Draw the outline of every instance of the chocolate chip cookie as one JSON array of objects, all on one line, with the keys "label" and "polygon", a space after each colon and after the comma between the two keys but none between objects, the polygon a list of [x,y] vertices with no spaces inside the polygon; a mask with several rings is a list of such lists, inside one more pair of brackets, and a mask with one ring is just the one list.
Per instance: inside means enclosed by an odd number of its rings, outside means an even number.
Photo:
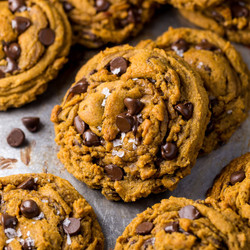
[{"label": "chocolate chip cookie", "polygon": [[203,140],[205,129],[209,118],[208,105],[208,98],[199,76],[180,58],[169,56],[162,50],[157,49],[153,50],[136,49],[127,45],[112,48],[99,53],[80,69],[75,82],[67,93],[62,104],[57,106],[53,109],[51,119],[55,123],[56,143],[61,147],[58,156],[69,172],[92,188],[102,189],[102,193],[109,199],[114,200],[134,201],[139,198],[147,196],[151,193],[158,193],[168,189],[172,190],[183,177],[188,174],[195,161]]},{"label": "chocolate chip cookie", "polygon": [[249,97],[249,83],[250,81],[247,67],[240,55],[230,43],[221,38],[216,34],[209,31],[202,31],[194,29],[184,28],[175,29],[171,28],[154,42],[150,41],[143,41],[137,46],[143,48],[161,48],[171,54],[174,53],[180,56],[194,68],[200,75],[204,82],[204,85],[208,93],[210,101],[210,108],[212,115],[206,131],[206,135],[201,152],[208,153],[222,144],[228,141],[234,132],[247,117]]},{"label": "chocolate chip cookie", "polygon": [[156,1],[160,1],[171,4],[172,5],[177,8],[190,10],[194,10],[201,9],[203,10],[209,7],[214,6],[219,4],[224,1],[222,0],[158,0]]},{"label": "chocolate chip cookie", "polygon": [[249,245],[249,228],[241,221],[240,217],[229,208],[224,211],[220,210],[214,208],[212,203],[200,201],[194,201],[183,198],[170,197],[169,199],[163,200],[159,203],[139,214],[126,228],[122,235],[117,239],[116,243],[115,250],[126,249],[232,249],[248,249]]},{"label": "chocolate chip cookie", "polygon": [[250,44],[250,2],[246,0],[236,1],[230,0],[228,1],[224,1],[220,4],[203,10],[195,10],[180,9],[180,13],[187,19],[191,22],[198,26],[202,28],[211,30],[228,39],[231,41],[248,45]]},{"label": "chocolate chip cookie", "polygon": [[55,78],[59,70],[67,61],[66,57],[69,51],[72,39],[71,34],[71,29],[65,13],[61,4],[56,0],[52,0],[48,1],[44,0],[29,0],[25,1],[21,0],[0,1],[0,38],[1,42],[0,47],[0,110],[5,110],[10,107],[19,107],[26,103],[33,101],[37,96],[45,91],[47,87],[47,83],[54,78]]},{"label": "chocolate chip cookie", "polygon": [[22,249],[26,250],[31,249],[56,249],[104,249],[104,239],[94,211],[84,198],[79,194],[69,182],[65,180],[50,174],[21,174],[0,178],[0,196],[1,200],[0,213],[0,245],[1,249]]},{"label": "chocolate chip cookie", "polygon": [[250,227],[250,206],[249,202],[250,198],[250,153],[247,154],[235,159],[223,169],[221,173],[215,180],[213,186],[209,192],[208,191],[208,196],[220,201],[222,201],[221,205],[225,205],[222,207],[231,207],[235,211],[247,221]]},{"label": "chocolate chip cookie", "polygon": [[150,20],[154,12],[155,6],[155,2],[151,0],[81,0],[83,1],[75,0],[61,0],[67,13],[72,25],[74,38],[74,41],[90,48],[97,48],[109,43],[121,43],[129,37],[135,35],[143,28],[144,24]]}]

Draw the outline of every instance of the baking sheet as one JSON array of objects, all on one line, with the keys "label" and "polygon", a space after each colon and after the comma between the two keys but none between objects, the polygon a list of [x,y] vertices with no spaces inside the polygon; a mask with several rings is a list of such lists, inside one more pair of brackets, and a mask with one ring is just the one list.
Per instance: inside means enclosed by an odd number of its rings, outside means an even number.
[{"label": "baking sheet", "polygon": [[[4,176],[12,174],[37,172],[48,172],[57,175],[70,181],[73,185],[86,199],[93,207],[97,215],[106,239],[106,249],[111,249],[114,247],[116,238],[121,234],[126,226],[136,215],[164,198],[168,198],[170,195],[196,199],[203,199],[207,190],[211,185],[214,178],[223,166],[229,163],[232,159],[250,151],[250,116],[235,133],[227,144],[206,156],[199,158],[190,175],[181,181],[176,190],[157,195],[152,195],[147,198],[138,201],[134,203],[112,202],[105,199],[98,190],[92,190],[69,174],[63,167],[56,156],[58,148],[54,141],[54,130],[53,125],[50,121],[50,114],[52,109],[55,105],[60,103],[66,91],[73,82],[75,74],[84,63],[95,54],[98,53],[98,50],[89,50],[79,46],[74,46],[71,51],[69,63],[63,68],[57,79],[50,83],[46,93],[38,97],[38,100],[19,109],[13,109],[6,112],[0,112],[0,176]],[[177,11],[165,5],[156,13],[155,17],[140,34],[139,36],[128,42],[134,45],[140,40],[149,38],[154,39],[168,29],[169,26],[176,27],[194,27],[180,16]],[[27,140],[25,146],[18,149],[12,148],[6,143],[6,138],[12,128],[20,128],[25,132]],[[33,134],[27,131],[22,124],[21,118],[25,116],[39,116],[42,122],[42,126],[39,132]],[[250,48],[238,45],[236,47],[241,53],[246,63],[250,66]]]}]

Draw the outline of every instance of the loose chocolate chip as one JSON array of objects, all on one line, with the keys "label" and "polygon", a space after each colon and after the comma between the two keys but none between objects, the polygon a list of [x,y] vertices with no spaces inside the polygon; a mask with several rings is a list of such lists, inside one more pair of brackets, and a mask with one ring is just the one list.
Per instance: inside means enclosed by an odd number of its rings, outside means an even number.
[{"label": "loose chocolate chip", "polygon": [[231,6],[232,16],[235,18],[244,17],[248,17],[249,15],[249,10],[245,7],[245,3],[240,1],[237,3],[233,3]]},{"label": "loose chocolate chip", "polygon": [[192,205],[188,205],[180,209],[178,213],[179,213],[180,218],[184,218],[193,220],[197,219],[201,217],[201,213],[193,206]]},{"label": "loose chocolate chip", "polygon": [[177,40],[176,42],[172,43],[171,48],[173,51],[177,52],[177,55],[180,51],[182,53],[186,52],[189,48],[189,44],[185,41],[187,40],[180,38],[182,39]]},{"label": "loose chocolate chip", "polygon": [[7,66],[1,66],[1,69],[6,73],[13,73],[16,69],[17,71],[18,67],[16,61],[11,58],[7,57],[6,59],[7,63]]},{"label": "loose chocolate chip", "polygon": [[40,124],[40,118],[38,117],[23,117],[22,120],[22,122],[27,129],[31,132],[37,132],[39,128]]},{"label": "loose chocolate chip", "polygon": [[32,200],[26,200],[22,202],[20,208],[21,213],[24,217],[28,218],[32,218],[36,217],[40,214],[40,210],[36,202]]},{"label": "loose chocolate chip", "polygon": [[165,227],[164,229],[166,233],[178,232],[179,230],[179,223],[178,221],[174,221],[169,223],[165,226]]},{"label": "loose chocolate chip", "polygon": [[136,229],[136,233],[142,235],[150,234],[150,233],[152,230],[154,226],[154,224],[150,222],[143,222],[137,226]]},{"label": "loose chocolate chip", "polygon": [[123,170],[119,167],[113,164],[112,164],[105,166],[104,169],[108,177],[113,181],[119,181],[123,179]]},{"label": "loose chocolate chip", "polygon": [[39,40],[43,45],[48,46],[49,46],[54,43],[55,39],[55,33],[52,29],[48,28],[46,28],[41,30],[40,30],[38,35],[39,39]]},{"label": "loose chocolate chip", "polygon": [[83,134],[85,131],[87,126],[85,122],[78,116],[77,115],[74,119],[74,125],[78,133]]},{"label": "loose chocolate chip", "polygon": [[0,69],[0,79],[5,77],[5,73]]},{"label": "loose chocolate chip", "polygon": [[68,218],[64,221],[63,226],[63,228],[66,234],[73,235],[75,235],[79,233],[81,228],[80,219],[73,218],[71,217],[72,218]]},{"label": "loose chocolate chip", "polygon": [[193,113],[193,104],[189,102],[190,103],[181,104],[181,103],[176,105],[175,108],[178,112],[182,114],[183,117],[187,120],[188,120],[192,117]]},{"label": "loose chocolate chip", "polygon": [[155,238],[150,238],[146,240],[143,244],[142,249],[144,250],[148,249],[149,246],[153,246],[155,242]]},{"label": "loose chocolate chip", "polygon": [[225,19],[220,13],[216,11],[212,11],[211,14],[216,21],[220,23],[224,22],[225,20]]},{"label": "loose chocolate chip", "polygon": [[22,145],[24,143],[25,139],[25,135],[21,129],[16,128],[12,130],[8,136],[7,139],[8,144],[13,147],[18,147]]},{"label": "loose chocolate chip", "polygon": [[128,67],[128,61],[122,57],[119,57],[112,59],[110,63],[110,71],[114,74],[120,76],[125,73]]},{"label": "loose chocolate chip", "polygon": [[124,101],[124,103],[128,110],[128,114],[129,113],[132,115],[136,115],[140,113],[144,106],[144,102],[143,104],[140,100],[131,98],[125,98]]},{"label": "loose chocolate chip", "polygon": [[237,183],[237,182],[241,182],[245,179],[246,175],[245,177],[245,172],[241,170],[242,171],[237,171],[232,174],[231,175],[230,179],[230,183],[233,185]]},{"label": "loose chocolate chip", "polygon": [[100,141],[99,137],[90,130],[88,130],[84,132],[82,137],[83,139],[83,144],[89,147],[92,146],[98,146],[100,145]]},{"label": "loose chocolate chip", "polygon": [[108,1],[104,0],[96,0],[96,8],[97,12],[102,12],[108,10],[109,6],[110,8],[110,3]]},{"label": "loose chocolate chip", "polygon": [[72,4],[65,1],[63,3],[63,7],[65,11],[65,12],[69,12],[74,9],[74,6]]},{"label": "loose chocolate chip", "polygon": [[198,44],[194,47],[198,50],[205,50],[214,51],[218,49],[217,47],[209,42],[205,39],[203,39],[200,44]]},{"label": "loose chocolate chip", "polygon": [[131,131],[133,127],[134,123],[134,121],[133,117],[125,113],[123,113],[116,116],[116,124],[119,129],[122,132],[126,132],[124,133]]},{"label": "loose chocolate chip", "polygon": [[7,56],[8,57],[14,59],[12,60],[16,60],[20,57],[21,51],[21,49],[18,43],[11,43],[11,44],[7,46],[8,45],[4,46],[4,51]]},{"label": "loose chocolate chip", "polygon": [[13,13],[17,11],[22,7],[25,6],[24,0],[8,0],[8,6],[11,12],[12,11]]},{"label": "loose chocolate chip", "polygon": [[163,158],[167,160],[171,160],[175,158],[177,156],[177,152],[178,152],[176,144],[170,142],[166,142],[165,144],[161,146],[161,154]]},{"label": "loose chocolate chip", "polygon": [[3,213],[1,217],[1,222],[4,228],[4,229],[11,228],[15,228],[17,225],[18,221],[16,217],[14,216],[12,216],[6,213]]},{"label": "loose chocolate chip", "polygon": [[28,179],[21,183],[17,186],[17,189],[32,190],[36,189],[35,188],[35,181],[33,177],[29,177]]},{"label": "loose chocolate chip", "polygon": [[32,22],[28,19],[24,17],[18,16],[16,17],[12,20],[12,28],[16,30],[17,30],[17,31],[19,35],[25,31],[30,27],[31,23]]},{"label": "loose chocolate chip", "polygon": [[88,83],[86,79],[87,78],[82,78],[81,80],[77,82],[74,86],[70,88],[69,93],[70,95],[70,93],[77,94],[84,93],[86,92],[88,87]]}]

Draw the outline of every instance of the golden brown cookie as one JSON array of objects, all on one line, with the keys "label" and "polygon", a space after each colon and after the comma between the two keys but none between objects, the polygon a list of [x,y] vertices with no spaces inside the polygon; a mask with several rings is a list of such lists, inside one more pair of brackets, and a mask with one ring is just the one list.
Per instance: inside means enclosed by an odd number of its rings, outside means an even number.
[{"label": "golden brown cookie", "polygon": [[43,250],[52,249],[56,250],[63,249],[88,249],[95,250],[104,248],[104,240],[99,223],[93,210],[87,202],[74,188],[69,182],[65,180],[50,174],[19,174],[0,178],[0,196],[1,200],[0,215],[0,249],[39,249]]},{"label": "golden brown cookie", "polygon": [[155,6],[155,2],[151,0],[77,0],[61,0],[67,13],[72,25],[74,37],[74,42],[79,43],[90,48],[97,48],[109,43],[121,43],[129,37],[135,35],[143,28],[144,24],[150,20],[154,12]]},{"label": "golden brown cookie", "polygon": [[51,119],[55,123],[56,143],[61,147],[58,156],[69,172],[92,188],[102,189],[102,193],[109,199],[115,200],[134,201],[139,198],[147,196],[151,193],[158,193],[168,189],[173,190],[181,179],[188,174],[195,161],[203,140],[205,129],[209,118],[207,94],[198,75],[180,58],[173,56],[167,56],[164,51],[158,49],[152,50],[136,49],[127,45],[119,46],[101,52],[80,69],[75,82],[67,93],[62,104],[57,106],[53,109]]},{"label": "golden brown cookie", "polygon": [[170,197],[169,199],[163,200],[159,203],[139,214],[126,228],[121,236],[117,239],[116,243],[115,250],[125,250],[146,249],[151,250],[155,249],[159,250],[170,249],[228,249],[232,250],[239,249],[249,249],[249,228],[241,221],[240,217],[229,208],[225,209],[224,211],[217,208],[211,203],[200,201],[194,201],[183,198]]},{"label": "golden brown cookie", "polygon": [[208,153],[220,145],[228,141],[234,132],[247,117],[249,97],[250,81],[248,69],[241,56],[230,43],[221,38],[216,34],[209,31],[204,31],[187,28],[181,28],[175,29],[171,28],[161,36],[154,42],[150,41],[143,41],[136,47],[145,48],[161,48],[171,54],[175,53],[182,57],[187,62],[199,73],[204,82],[204,85],[208,93],[210,101],[210,108],[212,113],[211,118],[206,131],[206,135],[202,148],[202,152]]},{"label": "golden brown cookie", "polygon": [[55,77],[60,69],[67,61],[66,57],[68,54],[71,44],[71,29],[65,13],[60,3],[56,0],[29,0],[25,1],[21,0],[0,1],[0,38],[1,42],[0,47],[0,110],[5,110],[10,107],[19,107],[26,103],[33,101],[37,96],[45,91],[47,87],[47,83]]},{"label": "golden brown cookie", "polygon": [[250,203],[249,205],[250,197],[250,152],[244,155],[235,159],[223,169],[219,176],[215,180],[213,186],[208,193],[208,197],[211,197],[217,200],[222,201],[221,206],[226,207],[231,207],[235,211],[243,218],[247,221],[250,227]]},{"label": "golden brown cookie", "polygon": [[202,9],[206,9],[206,8],[220,4],[224,0],[156,0],[159,1],[171,4],[172,5],[177,8],[182,9],[193,10]]}]

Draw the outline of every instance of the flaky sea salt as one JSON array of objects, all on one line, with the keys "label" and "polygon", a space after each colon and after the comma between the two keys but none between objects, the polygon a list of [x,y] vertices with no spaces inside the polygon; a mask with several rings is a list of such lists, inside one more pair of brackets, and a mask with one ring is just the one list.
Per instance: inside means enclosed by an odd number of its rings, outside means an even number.
[{"label": "flaky sea salt", "polygon": [[116,155],[121,158],[125,155],[124,151],[121,151],[113,150],[112,153],[113,156],[117,156]]},{"label": "flaky sea salt", "polygon": [[121,72],[121,68],[116,68],[110,72],[114,73],[113,74],[117,75]]},{"label": "flaky sea salt", "polygon": [[197,66],[197,68],[201,69],[204,64],[202,63],[204,62],[199,62]]},{"label": "flaky sea salt", "polygon": [[129,139],[128,141],[129,143],[133,143],[133,144],[132,146],[135,151],[137,148],[136,144],[136,140],[134,139]]},{"label": "flaky sea salt", "polygon": [[68,233],[67,235],[67,244],[70,245],[71,245],[72,242],[71,241],[70,235]]},{"label": "flaky sea salt", "polygon": [[97,126],[97,128],[100,132],[102,129],[102,127],[101,126]]},{"label": "flaky sea salt", "polygon": [[6,240],[6,244],[7,244],[11,243],[14,239],[15,238],[11,238],[11,239]]},{"label": "flaky sea salt", "polygon": [[40,220],[44,218],[45,217],[43,212],[41,212],[38,216],[33,218],[35,220]]},{"label": "flaky sea salt", "polygon": [[37,176],[35,179],[34,177],[34,181],[36,184],[38,180]]},{"label": "flaky sea salt", "polygon": [[105,97],[101,105],[104,107],[106,105],[106,101],[107,99],[111,94],[108,88],[106,86],[104,89],[103,87],[102,94],[106,95],[105,96]]},{"label": "flaky sea salt", "polygon": [[28,247],[34,247],[35,245],[35,244],[34,240],[29,237],[25,239],[25,241]]},{"label": "flaky sea salt", "polygon": [[113,146],[116,147],[121,146],[122,145],[122,141],[119,139],[117,139],[113,141]]},{"label": "flaky sea salt", "polygon": [[134,81],[138,80],[138,78],[132,78],[133,82]]},{"label": "flaky sea salt", "polygon": [[63,225],[67,227],[70,225],[71,221],[67,218],[63,221]]},{"label": "flaky sea salt", "polygon": [[40,200],[44,203],[48,203],[48,200],[44,199]]},{"label": "flaky sea salt", "polygon": [[227,113],[228,114],[232,114],[233,111],[232,110],[228,110]]}]

